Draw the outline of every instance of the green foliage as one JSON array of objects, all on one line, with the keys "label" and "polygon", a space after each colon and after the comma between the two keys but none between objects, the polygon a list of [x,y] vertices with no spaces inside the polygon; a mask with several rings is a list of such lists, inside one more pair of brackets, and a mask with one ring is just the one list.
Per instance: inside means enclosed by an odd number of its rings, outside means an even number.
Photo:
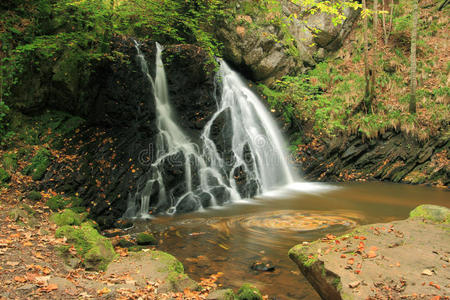
[{"label": "green foliage", "polygon": [[41,180],[50,164],[51,160],[51,155],[49,151],[45,148],[41,148],[31,160],[31,164],[24,168],[23,173],[27,175],[31,175],[33,180]]},{"label": "green foliage", "polygon": [[13,152],[9,152],[4,154],[2,159],[3,167],[10,172],[14,172],[16,170],[17,166],[18,159],[17,158],[17,154]]},{"label": "green foliage", "polygon": [[27,195],[28,199],[35,201],[38,201],[42,199],[42,194],[40,192],[36,191],[32,191]]},{"label": "green foliage", "polygon": [[5,169],[1,168],[0,169],[0,183],[5,183],[9,181],[11,177],[7,171]]}]

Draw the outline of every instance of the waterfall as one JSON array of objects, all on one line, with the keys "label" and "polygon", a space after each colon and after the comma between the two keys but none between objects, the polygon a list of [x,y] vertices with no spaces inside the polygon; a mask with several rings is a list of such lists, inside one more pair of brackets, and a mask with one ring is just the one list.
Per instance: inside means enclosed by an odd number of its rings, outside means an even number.
[{"label": "waterfall", "polygon": [[177,124],[171,108],[165,72],[162,57],[163,47],[157,43],[155,79],[151,75],[144,55],[140,49],[139,44],[135,42],[138,63],[153,89],[157,119],[156,124],[158,131],[156,138],[156,152],[144,183],[133,196],[129,197],[127,211],[123,217],[149,218],[149,209],[173,214],[178,211],[191,211],[248,198],[267,191],[293,182],[294,179],[286,158],[285,148],[282,137],[273,119],[254,93],[250,90],[234,71],[229,68],[224,61],[220,61],[220,69],[216,77],[216,81],[220,96],[216,98],[217,110],[205,126],[198,144],[192,142]]}]

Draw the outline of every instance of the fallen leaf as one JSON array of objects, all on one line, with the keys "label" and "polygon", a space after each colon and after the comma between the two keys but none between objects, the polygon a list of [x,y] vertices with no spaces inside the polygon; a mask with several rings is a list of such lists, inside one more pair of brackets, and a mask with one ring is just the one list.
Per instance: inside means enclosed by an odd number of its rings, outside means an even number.
[{"label": "fallen leaf", "polygon": [[7,261],[6,264],[10,266],[14,266],[12,267],[19,265],[19,262],[11,261]]},{"label": "fallen leaf", "polygon": [[58,286],[55,284],[50,284],[48,285],[38,289],[38,291],[49,292],[53,291],[58,289]]},{"label": "fallen leaf", "polygon": [[369,251],[367,255],[369,259],[370,258],[375,258],[377,255],[375,251]]},{"label": "fallen leaf", "polygon": [[359,286],[360,285],[360,281],[354,281],[348,284],[350,288],[355,288]]},{"label": "fallen leaf", "polygon": [[19,276],[15,276],[14,279],[15,281],[23,283],[27,281],[28,280],[24,277]]},{"label": "fallen leaf", "polygon": [[347,260],[347,264],[353,265],[354,263],[354,258],[350,258]]}]

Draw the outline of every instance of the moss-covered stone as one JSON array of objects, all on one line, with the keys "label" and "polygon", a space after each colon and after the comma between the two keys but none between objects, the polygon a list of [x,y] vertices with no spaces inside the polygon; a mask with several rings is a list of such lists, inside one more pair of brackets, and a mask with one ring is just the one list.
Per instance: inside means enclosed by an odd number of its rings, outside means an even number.
[{"label": "moss-covered stone", "polygon": [[50,218],[52,222],[53,222],[59,226],[70,225],[81,225],[81,224],[86,218],[86,214],[79,214],[70,209],[65,209],[65,210],[59,213],[57,213],[53,214]]},{"label": "moss-covered stone", "polygon": [[135,244],[130,241],[126,239],[120,239],[118,242],[118,246],[124,248],[129,248],[135,246]]},{"label": "moss-covered stone", "polygon": [[32,191],[28,193],[27,198],[34,201],[38,201],[42,199],[42,194],[40,192],[36,191]]},{"label": "moss-covered stone", "polygon": [[450,222],[450,209],[444,207],[433,205],[420,205],[410,212],[409,217],[412,218],[420,218],[431,221],[437,223],[445,223],[449,224]]},{"label": "moss-covered stone", "polygon": [[31,164],[24,169],[24,173],[27,175],[31,175],[33,180],[41,180],[44,175],[51,161],[51,156],[50,151],[44,148],[41,148],[31,160]]},{"label": "moss-covered stone", "polygon": [[46,205],[53,211],[58,211],[64,209],[70,202],[70,201],[59,195],[58,195],[51,198],[46,201]]},{"label": "moss-covered stone", "polygon": [[253,286],[247,283],[246,283],[244,284],[243,284],[239,290],[238,290],[236,299],[241,300],[262,300],[262,296],[259,290]]},{"label": "moss-covered stone", "polygon": [[17,154],[13,152],[8,152],[10,153],[5,153],[2,160],[3,166],[6,170],[10,172],[14,172],[16,170],[17,166]]},{"label": "moss-covered stone", "polygon": [[235,300],[236,298],[235,294],[234,294],[233,290],[229,289],[219,289],[221,290],[216,290],[210,293],[206,299],[215,300]]},{"label": "moss-covered stone", "polygon": [[136,237],[136,241],[138,245],[156,245],[157,243],[157,241],[155,237],[150,233],[145,233],[145,232],[143,233],[139,233]]},{"label": "moss-covered stone", "polygon": [[83,259],[83,264],[87,269],[98,270],[105,270],[110,262],[114,259],[116,255],[110,241],[101,235],[99,233],[90,223],[86,222],[77,227],[66,225],[57,229],[56,233],[56,237],[65,237],[70,244],[72,244]]},{"label": "moss-covered stone", "polygon": [[5,169],[1,168],[0,169],[0,183],[5,183],[9,182],[9,181],[11,177],[10,175]]},{"label": "moss-covered stone", "polygon": [[135,245],[128,248],[128,250],[132,252],[139,252],[143,250],[143,249],[147,249],[147,247],[143,246],[137,246]]}]

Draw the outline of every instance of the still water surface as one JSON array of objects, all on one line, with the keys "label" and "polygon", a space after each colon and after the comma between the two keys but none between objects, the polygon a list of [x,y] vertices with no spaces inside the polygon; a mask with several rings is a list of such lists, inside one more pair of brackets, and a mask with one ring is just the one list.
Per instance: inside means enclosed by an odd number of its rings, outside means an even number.
[{"label": "still water surface", "polygon": [[[299,271],[297,267],[287,256],[288,251],[292,246],[307,241],[311,241],[330,233],[335,235],[342,234],[361,224],[385,222],[407,218],[409,211],[421,204],[434,204],[450,207],[449,191],[425,187],[385,183],[341,184],[298,183],[287,189],[266,194],[255,199],[218,208],[172,217],[161,217],[137,223],[133,231],[149,230],[160,234],[162,243],[157,248],[169,252],[182,262],[188,274],[195,280],[220,272],[224,273],[219,282],[225,287],[237,288],[245,282],[252,283],[272,299],[321,299]],[[251,265],[256,262],[276,267],[271,273],[252,270]]]}]

